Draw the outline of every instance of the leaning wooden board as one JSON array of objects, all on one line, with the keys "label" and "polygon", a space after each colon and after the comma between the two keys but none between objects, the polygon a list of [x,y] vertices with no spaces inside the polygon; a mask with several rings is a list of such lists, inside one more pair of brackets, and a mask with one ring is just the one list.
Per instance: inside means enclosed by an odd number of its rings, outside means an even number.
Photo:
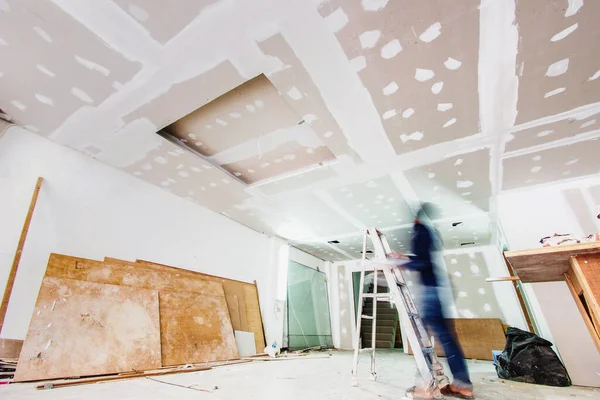
[{"label": "leaning wooden board", "polygon": [[[451,330],[456,336],[459,344],[463,351],[465,357],[470,359],[489,360],[493,360],[492,350],[503,350],[506,342],[502,323],[500,319],[486,318],[476,318],[470,319],[463,318],[459,319],[449,319]],[[437,337],[434,342],[434,348],[437,356],[445,356],[444,351]],[[413,354],[409,344],[408,353]]]},{"label": "leaning wooden board", "polygon": [[142,260],[136,260],[136,263],[147,265],[151,265],[169,268],[178,273],[190,274],[191,276],[198,277],[220,283],[223,285],[234,330],[239,330],[253,332],[255,337],[255,343],[257,351],[262,351],[265,347],[265,339],[259,302],[258,291],[256,285],[240,281],[228,279],[206,274]]},{"label": "leaning wooden board", "polygon": [[238,358],[234,335],[222,285],[182,272],[177,272],[158,266],[121,262],[102,262],[55,254],[50,255],[46,276],[65,277],[79,280],[158,290],[160,303],[160,317],[163,366],[233,359]]},{"label": "leaning wooden board", "polygon": [[45,276],[43,280],[27,335],[14,378],[17,382],[68,377],[88,376],[156,368],[161,367],[161,357],[158,291]]}]

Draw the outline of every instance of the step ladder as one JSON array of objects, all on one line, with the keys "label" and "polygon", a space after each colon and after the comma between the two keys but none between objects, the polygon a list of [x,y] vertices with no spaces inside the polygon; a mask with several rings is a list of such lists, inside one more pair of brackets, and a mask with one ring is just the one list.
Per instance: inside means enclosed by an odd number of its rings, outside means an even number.
[{"label": "step ladder", "polygon": [[[375,365],[377,309],[377,301],[393,301],[398,312],[402,327],[413,350],[419,372],[427,390],[435,397],[442,397],[439,390],[450,383],[444,372],[443,367],[435,354],[431,340],[420,317],[402,273],[398,266],[406,261],[389,258],[392,251],[384,234],[373,228],[367,228],[363,240],[363,252],[362,267],[360,279],[360,291],[356,327],[356,337],[352,373],[354,386],[358,385],[357,374],[359,353],[369,352],[371,356],[370,369],[372,381],[376,379]],[[360,349],[362,320],[372,320],[372,336],[370,348]],[[373,293],[364,293],[365,272],[373,272]],[[377,293],[378,276],[382,272],[389,288],[389,293]],[[363,315],[363,301],[368,298],[373,298],[373,315]],[[374,255],[369,261],[366,257],[367,239],[372,241]]]}]

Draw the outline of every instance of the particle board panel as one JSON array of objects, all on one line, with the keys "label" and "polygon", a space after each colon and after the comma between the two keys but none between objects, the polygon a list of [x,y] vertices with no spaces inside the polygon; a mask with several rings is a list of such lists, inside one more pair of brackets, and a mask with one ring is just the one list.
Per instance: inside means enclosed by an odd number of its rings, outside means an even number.
[{"label": "particle board panel", "polygon": [[[55,254],[51,254],[46,273],[47,276],[64,277],[86,281],[128,286],[145,289],[154,289],[159,291],[161,322],[162,362],[162,366],[231,359],[238,358],[233,331],[223,288],[220,283],[202,279],[192,272],[158,265],[122,262],[101,262]],[[198,334],[198,330],[206,330],[212,334],[210,341],[204,336]],[[179,302],[171,299],[178,298]]]},{"label": "particle board panel", "polygon": [[505,256],[523,283],[562,281],[564,280],[564,275],[570,267],[570,257],[595,253],[600,253],[600,242],[573,245],[546,247],[535,249],[512,251],[505,252]]},{"label": "particle board panel", "polygon": [[157,368],[161,367],[161,352],[159,318],[159,300],[157,291],[137,288],[46,276],[42,284],[14,378],[17,382],[57,378],[87,376]]},{"label": "particle board panel", "polygon": [[[483,360],[493,360],[492,350],[503,350],[505,346],[505,335],[501,319],[489,318],[476,318],[474,319],[449,319],[451,330],[457,339],[465,358]],[[445,353],[436,337],[434,344],[434,348],[437,356],[444,357]],[[409,343],[409,354],[413,354]]]},{"label": "particle board panel", "polygon": [[232,325],[234,330],[239,330],[248,331],[248,325],[245,310],[245,294],[243,289],[244,285],[248,285],[250,284],[239,281],[223,278],[189,270],[184,270],[179,268],[142,260],[136,260],[136,264],[151,265],[167,268],[177,273],[189,274],[192,276],[210,281],[222,283],[230,316]]},{"label": "particle board panel", "polygon": [[[258,350],[263,349],[266,345],[259,302],[258,291],[256,283],[251,283],[224,278],[199,272],[182,269],[175,267],[143,260],[136,260],[136,263],[158,266],[170,269],[179,273],[187,274],[220,283],[223,285],[230,313],[234,315],[232,318],[232,325],[234,330],[241,330],[253,332],[255,336],[256,346]],[[235,321],[239,320],[239,326]]]}]

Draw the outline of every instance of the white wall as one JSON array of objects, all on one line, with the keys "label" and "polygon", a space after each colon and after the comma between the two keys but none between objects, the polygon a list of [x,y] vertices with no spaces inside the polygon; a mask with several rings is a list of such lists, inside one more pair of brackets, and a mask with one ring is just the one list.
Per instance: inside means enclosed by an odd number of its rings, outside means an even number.
[{"label": "white wall", "polygon": [[11,127],[0,139],[0,222],[0,290],[4,290],[7,278],[37,176],[43,176],[44,180],[23,253],[8,311],[2,337],[24,339],[49,255],[54,252],[100,260],[107,256],[130,260],[143,259],[249,282],[257,281],[267,339],[278,337],[280,329],[274,312],[280,275],[281,253],[287,270],[287,244],[280,240],[267,237],[222,216],[64,147],[17,127]]},{"label": "white wall", "polygon": [[[516,250],[540,247],[539,239],[557,233],[569,233],[577,235],[590,234],[592,230],[599,228],[598,220],[593,219],[594,205],[590,200],[588,188],[600,182],[598,176],[552,185],[502,193],[498,200],[498,216],[511,250]],[[569,291],[564,282],[524,284],[528,300],[533,307],[535,320],[541,336],[553,342],[568,370],[574,385],[600,386],[600,355],[592,342],[588,331]]]}]

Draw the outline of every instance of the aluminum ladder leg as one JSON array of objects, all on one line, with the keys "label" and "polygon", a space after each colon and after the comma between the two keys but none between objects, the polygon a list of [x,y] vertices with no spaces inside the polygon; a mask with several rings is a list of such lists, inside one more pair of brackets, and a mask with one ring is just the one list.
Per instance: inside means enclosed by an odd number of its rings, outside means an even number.
[{"label": "aluminum ladder leg", "polygon": [[[450,383],[444,372],[443,367],[436,355],[426,329],[420,317],[402,273],[388,257],[392,251],[385,236],[374,228],[370,228],[366,230],[363,242],[363,266],[361,272],[361,286],[357,319],[356,338],[354,357],[353,384],[358,385],[357,379],[358,357],[360,352],[360,329],[362,319],[373,319],[372,348],[362,349],[371,353],[371,379],[376,379],[375,365],[376,309],[376,301],[380,298],[391,299],[396,306],[401,321],[409,342],[413,350],[418,369],[426,387],[435,398],[441,396],[439,389]],[[373,270],[375,286],[374,292],[371,297],[364,293],[364,275],[366,270]],[[377,278],[382,270],[391,293],[377,294]],[[363,315],[362,311],[364,298],[373,297],[373,316]],[[367,238],[370,238],[373,244],[375,257],[368,264],[366,258],[366,248]]]}]

